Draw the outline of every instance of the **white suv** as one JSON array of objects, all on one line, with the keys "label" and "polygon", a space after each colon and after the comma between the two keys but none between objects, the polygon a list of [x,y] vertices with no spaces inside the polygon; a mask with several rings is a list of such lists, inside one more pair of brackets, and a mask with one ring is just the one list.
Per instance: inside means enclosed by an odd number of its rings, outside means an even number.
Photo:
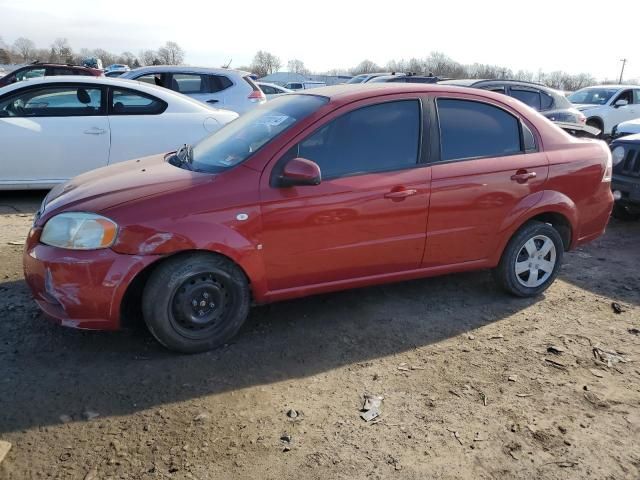
[{"label": "white suv", "polygon": [[180,66],[159,65],[138,68],[125,73],[118,78],[132,79],[164,87],[186,95],[215,107],[234,111],[240,114],[247,112],[258,105],[266,102],[266,96],[252,80],[249,73],[237,70]]},{"label": "white suv", "polygon": [[620,123],[640,117],[640,86],[620,85],[604,85],[584,88],[573,93],[568,98],[574,105],[579,110],[587,117],[587,124],[601,130],[603,135],[608,136],[612,134],[612,128]]}]

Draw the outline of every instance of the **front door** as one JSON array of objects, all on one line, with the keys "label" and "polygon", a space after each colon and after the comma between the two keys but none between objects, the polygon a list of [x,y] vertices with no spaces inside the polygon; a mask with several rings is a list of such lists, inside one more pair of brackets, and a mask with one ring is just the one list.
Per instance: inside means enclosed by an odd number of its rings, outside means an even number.
[{"label": "front door", "polygon": [[3,167],[2,182],[13,184],[58,183],[84,172],[107,165],[110,143],[109,123],[104,111],[102,89],[95,86],[77,85],[36,85],[0,99],[0,145],[2,145]]},{"label": "front door", "polygon": [[436,101],[440,131],[440,161],[433,165],[432,184],[427,243],[424,266],[433,267],[485,260],[494,254],[500,239],[502,230],[512,217],[532,206],[542,195],[542,189],[548,174],[548,162],[545,154],[537,151],[534,137],[529,128],[511,113],[493,104],[457,98],[441,98]]},{"label": "front door", "polygon": [[[343,109],[311,134],[296,143],[267,167],[261,181],[263,233],[263,250],[269,290],[273,291],[414,269],[419,266],[424,250],[429,194],[430,169],[423,161],[421,151],[422,109],[419,98],[381,103],[363,102]],[[317,186],[276,187],[272,181],[287,162],[297,156],[317,162],[322,172],[322,182]]]}]

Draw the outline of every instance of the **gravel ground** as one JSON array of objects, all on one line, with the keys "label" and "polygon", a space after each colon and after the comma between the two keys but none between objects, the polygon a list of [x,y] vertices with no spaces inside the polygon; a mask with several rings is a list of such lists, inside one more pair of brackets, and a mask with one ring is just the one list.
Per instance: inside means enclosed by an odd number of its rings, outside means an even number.
[{"label": "gravel ground", "polygon": [[[279,479],[286,478],[459,479],[640,479],[640,270],[640,223],[611,222],[605,237],[568,256],[560,278],[542,298],[524,300],[507,297],[494,286],[488,272],[463,274],[324,295],[254,309],[239,336],[226,347],[203,355],[179,356],[161,349],[142,327],[115,333],[74,331],[53,325],[39,314],[22,278],[21,244],[42,194],[2,194],[0,206],[0,439],[13,445],[0,467],[1,479]],[[365,392],[384,397],[379,417],[367,423],[359,417]],[[615,314],[612,302],[618,303],[624,311]]]}]

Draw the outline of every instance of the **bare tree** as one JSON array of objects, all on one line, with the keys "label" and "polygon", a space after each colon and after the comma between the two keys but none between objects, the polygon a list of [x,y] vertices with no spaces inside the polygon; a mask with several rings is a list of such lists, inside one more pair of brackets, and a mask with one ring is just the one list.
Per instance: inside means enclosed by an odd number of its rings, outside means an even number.
[{"label": "bare tree", "polygon": [[370,60],[366,59],[349,71],[354,75],[364,74],[378,72],[382,69],[377,65],[377,64]]},{"label": "bare tree", "polygon": [[124,64],[130,66],[134,64],[137,59],[135,55],[129,51],[125,51],[118,57],[117,62],[117,63]]},{"label": "bare tree", "polygon": [[141,50],[138,56],[138,58],[141,64],[146,66],[153,65],[155,60],[158,58],[157,52],[154,51],[149,49],[145,49],[147,50]]},{"label": "bare tree", "polygon": [[13,48],[16,54],[19,55],[24,62],[27,62],[34,59],[35,50],[35,46],[34,42],[29,39],[23,37],[19,37],[14,43]]},{"label": "bare tree", "polygon": [[183,63],[185,54],[184,50],[175,42],[167,41],[163,47],[158,50],[158,58],[163,64],[172,65],[178,65]]},{"label": "bare tree", "polygon": [[299,74],[306,75],[310,72],[305,68],[304,62],[301,60],[297,59],[293,59],[288,61],[287,65],[287,69],[290,73],[291,72]]},{"label": "bare tree", "polygon": [[260,50],[255,55],[251,65],[250,70],[259,77],[263,77],[279,70],[282,65],[280,59],[276,56],[268,52]]},{"label": "bare tree", "polygon": [[10,64],[11,62],[11,56],[10,52],[7,48],[1,47],[0,48],[0,64]]},{"label": "bare tree", "polygon": [[55,62],[65,62],[70,63],[74,61],[72,57],[73,53],[68,41],[67,38],[60,37],[55,39],[51,46],[50,61]]}]

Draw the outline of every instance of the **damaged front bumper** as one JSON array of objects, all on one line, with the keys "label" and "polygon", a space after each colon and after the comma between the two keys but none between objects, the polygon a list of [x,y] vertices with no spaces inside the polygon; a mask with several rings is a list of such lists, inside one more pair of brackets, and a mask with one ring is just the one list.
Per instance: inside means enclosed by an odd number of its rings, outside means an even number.
[{"label": "damaged front bumper", "polygon": [[100,330],[116,330],[120,328],[121,303],[128,286],[138,273],[159,257],[119,254],[109,249],[85,251],[63,249],[41,244],[39,240],[41,232],[41,228],[34,228],[30,233],[26,243],[23,259],[24,275],[36,302],[45,314],[64,326],[83,329]]}]

